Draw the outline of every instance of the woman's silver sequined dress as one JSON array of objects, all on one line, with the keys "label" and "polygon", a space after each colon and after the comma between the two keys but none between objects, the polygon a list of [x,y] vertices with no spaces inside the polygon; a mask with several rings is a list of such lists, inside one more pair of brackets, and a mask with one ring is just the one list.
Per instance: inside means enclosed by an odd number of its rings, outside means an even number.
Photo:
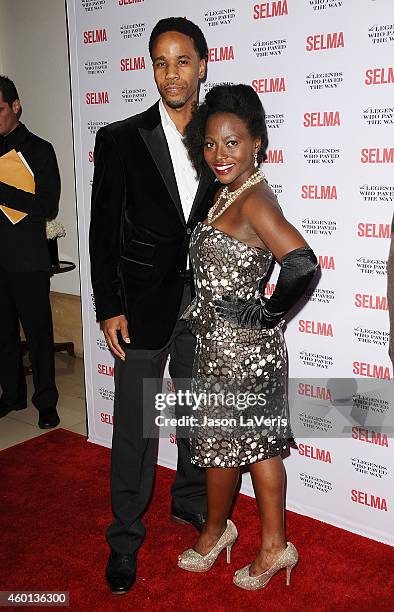
[{"label": "woman's silver sequined dress", "polygon": [[269,271],[273,260],[272,253],[251,247],[211,226],[200,222],[196,227],[191,238],[190,253],[195,279],[196,297],[182,317],[190,320],[192,330],[198,339],[193,369],[192,391],[205,398],[192,412],[198,424],[191,431],[191,458],[193,463],[202,467],[238,467],[286,453],[290,445],[295,446],[289,423],[287,392],[287,352],[282,330],[282,323],[273,329],[260,330],[242,328],[219,317],[214,309],[214,301],[226,295],[236,296],[246,300],[258,298],[261,286]]}]

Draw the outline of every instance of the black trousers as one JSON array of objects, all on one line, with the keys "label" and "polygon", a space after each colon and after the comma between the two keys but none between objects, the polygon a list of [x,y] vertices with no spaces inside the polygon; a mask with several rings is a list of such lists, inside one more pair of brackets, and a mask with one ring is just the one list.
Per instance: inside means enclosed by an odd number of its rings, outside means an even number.
[{"label": "black trousers", "polygon": [[28,346],[35,390],[31,401],[39,411],[56,407],[58,396],[55,380],[52,316],[49,298],[50,284],[49,272],[10,272],[0,266],[0,316],[2,323],[0,334],[0,384],[2,388],[1,405],[6,406],[19,406],[25,404],[27,399],[27,390],[22,361],[21,341],[19,330],[19,319],[23,328]]},{"label": "black trousers", "polygon": [[[112,550],[119,553],[135,555],[145,535],[145,530],[141,517],[149,502],[153,486],[157,457],[158,439],[146,436],[147,430],[152,429],[155,414],[153,405],[155,393],[160,393],[164,362],[170,354],[169,370],[172,379],[190,379],[195,350],[195,339],[189,330],[186,322],[178,320],[168,344],[160,350],[126,350],[126,360],[115,359],[115,386],[114,419],[111,466],[111,489],[112,509],[114,518],[107,530],[107,542]],[[178,454],[177,469],[171,492],[176,507],[187,512],[198,513],[206,513],[205,471],[191,464],[188,438],[177,437]],[[181,314],[190,302],[190,289],[186,285],[180,311]],[[143,383],[144,379],[155,379],[155,384],[149,380],[149,391]],[[169,515],[170,508],[162,508],[163,515]]]}]

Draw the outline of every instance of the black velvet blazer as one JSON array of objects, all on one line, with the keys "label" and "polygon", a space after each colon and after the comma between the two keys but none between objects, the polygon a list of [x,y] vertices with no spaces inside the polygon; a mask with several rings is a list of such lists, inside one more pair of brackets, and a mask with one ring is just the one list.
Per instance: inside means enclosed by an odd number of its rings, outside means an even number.
[{"label": "black velvet blazer", "polygon": [[169,339],[178,316],[183,290],[189,240],[196,223],[205,218],[212,203],[215,189],[213,175],[206,167],[202,174],[189,219],[184,216],[167,142],[161,123],[159,109],[157,103],[143,113],[101,128],[97,133],[94,154],[95,166],[92,193],[90,236],[91,275],[96,307],[97,319],[101,321],[122,314],[127,317],[133,348],[154,349],[163,347]]}]

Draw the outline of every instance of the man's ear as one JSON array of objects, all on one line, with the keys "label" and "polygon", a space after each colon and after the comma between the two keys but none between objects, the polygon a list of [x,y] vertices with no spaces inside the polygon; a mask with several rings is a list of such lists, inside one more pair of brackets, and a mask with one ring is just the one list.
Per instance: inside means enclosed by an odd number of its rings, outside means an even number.
[{"label": "man's ear", "polygon": [[200,59],[199,66],[199,79],[201,80],[205,78],[207,66],[207,63],[205,59]]},{"label": "man's ear", "polygon": [[21,107],[20,101],[21,100],[18,99],[14,100],[11,106],[13,113],[18,116],[19,113],[20,115]]}]

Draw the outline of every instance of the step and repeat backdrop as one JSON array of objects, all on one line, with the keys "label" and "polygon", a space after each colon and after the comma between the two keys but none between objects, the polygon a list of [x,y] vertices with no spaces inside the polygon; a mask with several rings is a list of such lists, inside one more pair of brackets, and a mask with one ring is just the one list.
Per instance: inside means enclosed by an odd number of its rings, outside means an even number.
[{"label": "step and repeat backdrop", "polygon": [[[266,111],[270,145],[264,171],[288,219],[299,229],[320,258],[321,276],[305,294],[302,308],[295,312],[286,332],[291,376],[289,387],[292,424],[299,446],[285,462],[288,475],[287,506],[291,509],[386,543],[394,543],[394,481],[392,371],[387,351],[388,329],[386,273],[394,195],[394,3],[390,0],[282,0],[258,3],[247,0],[203,0],[199,2],[139,0],[68,0],[68,13],[78,207],[87,399],[90,441],[109,446],[112,434],[113,362],[96,319],[89,274],[88,235],[95,135],[99,127],[145,110],[158,99],[148,51],[148,36],[159,18],[184,15],[202,27],[210,48],[207,79],[201,87],[200,98],[216,83],[248,83],[259,94]],[[160,440],[160,464],[176,468],[176,434]],[[250,480],[245,474],[241,491],[253,495]],[[273,291],[278,272],[276,268],[267,288],[268,295]]]}]

